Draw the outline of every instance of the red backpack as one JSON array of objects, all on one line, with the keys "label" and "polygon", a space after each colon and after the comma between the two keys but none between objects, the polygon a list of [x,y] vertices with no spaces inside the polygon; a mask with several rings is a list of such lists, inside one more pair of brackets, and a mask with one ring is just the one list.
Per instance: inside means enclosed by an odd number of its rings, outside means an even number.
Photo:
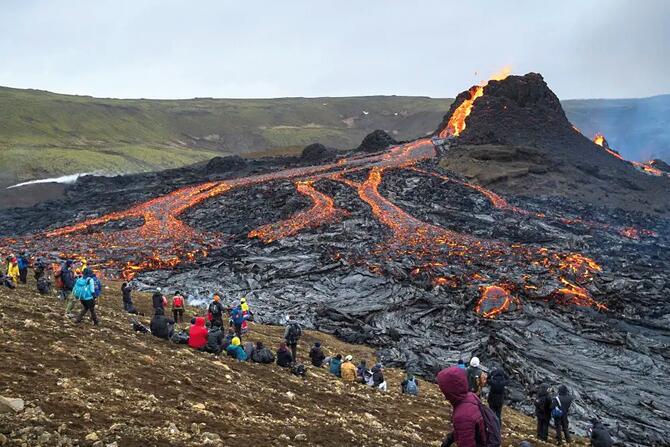
[{"label": "red backpack", "polygon": [[181,307],[182,309],[184,304],[183,297],[182,297],[178,295],[174,297],[173,298],[173,308],[180,309]]},{"label": "red backpack", "polygon": [[64,287],[64,283],[62,277],[62,271],[60,266],[56,267],[55,266],[54,272],[55,284],[56,288],[61,289],[65,288]]}]

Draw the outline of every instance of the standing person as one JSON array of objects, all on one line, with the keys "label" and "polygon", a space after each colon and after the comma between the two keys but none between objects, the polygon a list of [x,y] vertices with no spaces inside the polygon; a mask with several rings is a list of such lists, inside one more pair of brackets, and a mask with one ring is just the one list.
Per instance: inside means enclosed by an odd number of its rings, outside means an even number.
[{"label": "standing person", "polygon": [[241,339],[243,331],[243,325],[247,317],[244,313],[241,306],[242,305],[238,305],[232,309],[230,315],[232,323],[233,323],[236,335]]},{"label": "standing person", "polygon": [[81,301],[82,307],[81,311],[75,320],[76,323],[80,323],[87,312],[90,312],[91,318],[95,326],[99,325],[97,316],[95,312],[95,286],[93,278],[93,272],[87,268],[84,272],[83,276],[79,277],[75,283],[73,291],[74,296]]},{"label": "standing person", "polygon": [[43,258],[38,258],[36,262],[35,261],[34,272],[34,277],[37,282],[40,278],[41,278],[46,275],[47,264],[46,263]]},{"label": "standing person", "polygon": [[342,363],[340,368],[341,370],[341,376],[344,381],[351,382],[356,382],[356,366],[352,362],[353,357],[351,355],[347,355],[344,362]]},{"label": "standing person", "polygon": [[208,335],[208,330],[205,325],[205,317],[196,317],[195,320],[189,329],[189,336],[188,345],[192,348],[198,350],[202,350],[207,343]]},{"label": "standing person", "polygon": [[372,370],[373,375],[372,377],[373,383],[373,387],[377,388],[383,391],[387,391],[387,384],[384,377],[383,372],[383,368],[381,364],[377,363]]},{"label": "standing person", "polygon": [[7,264],[6,276],[12,281],[14,286],[17,286],[19,282],[20,272],[17,259],[13,254],[7,257],[8,266]]},{"label": "standing person", "polygon": [[551,414],[554,420],[557,444],[561,446],[563,434],[567,443],[570,443],[569,422],[569,411],[573,401],[573,397],[565,385],[560,385],[558,391],[558,395],[552,399],[552,406]]},{"label": "standing person", "polygon": [[73,262],[70,260],[66,260],[64,264],[62,264],[59,272],[56,272],[56,282],[61,292],[61,296],[65,303],[65,314],[68,315],[72,312],[76,299],[72,295],[72,291],[74,287],[76,280],[75,274],[73,273],[72,268]]},{"label": "standing person", "polygon": [[159,308],[164,310],[165,303],[165,299],[159,289],[159,290],[153,293],[152,298],[152,305],[154,309],[154,310]]},{"label": "standing person", "polygon": [[240,301],[240,307],[242,311],[242,315],[245,317],[242,323],[241,329],[241,333],[246,333],[248,330],[248,324],[247,320],[249,321],[253,321],[253,314],[250,310],[250,308],[246,297],[242,297]]},{"label": "standing person", "polygon": [[122,295],[123,308],[127,313],[136,314],[138,313],[134,306],[132,300],[132,288],[127,282],[123,282],[121,287]]},{"label": "standing person", "polygon": [[287,321],[284,336],[287,346],[290,347],[293,360],[297,362],[297,346],[300,338],[302,334],[302,329],[300,325],[297,321],[293,320],[288,315],[286,318]]},{"label": "standing person", "polygon": [[495,367],[491,373],[488,383],[489,383],[490,390],[487,398],[489,406],[494,412],[500,421],[502,421],[501,417],[502,409],[504,402],[505,391],[509,380],[503,369],[499,367]]},{"label": "standing person", "polygon": [[309,355],[312,365],[318,368],[322,367],[325,359],[325,355],[322,350],[320,342],[315,342],[313,346],[310,350]]},{"label": "standing person", "polygon": [[220,323],[220,326],[223,327],[223,317],[225,309],[224,308],[220,301],[220,298],[218,294],[213,295],[213,301],[209,304],[208,309],[208,319],[213,323],[215,322]]},{"label": "standing person", "polygon": [[445,447],[449,446],[455,441],[459,447],[474,447],[484,445],[481,439],[477,440],[477,433],[481,434],[486,433],[486,429],[483,417],[479,407],[480,403],[479,398],[473,393],[469,391],[469,385],[467,376],[457,365],[438,372],[437,381],[440,389],[453,408],[452,415],[453,432],[449,434],[441,446]]},{"label": "standing person", "polygon": [[417,379],[412,374],[408,372],[405,380],[401,384],[401,393],[410,395],[414,396],[418,396],[419,391],[419,387]]},{"label": "standing person", "polygon": [[160,308],[155,309],[155,314],[151,321],[150,326],[151,334],[157,337],[168,340],[171,339],[174,333],[174,327],[175,321],[167,318],[164,314],[164,310]]},{"label": "standing person", "polygon": [[482,387],[482,371],[480,367],[480,360],[476,357],[472,357],[469,367],[467,368],[467,372],[469,391],[479,395]]},{"label": "standing person", "polygon": [[185,306],[184,298],[180,292],[178,291],[172,299],[172,308],[173,318],[176,323],[183,323],[183,319]]},{"label": "standing person", "polygon": [[551,417],[551,408],[552,400],[549,395],[548,386],[545,384],[540,384],[537,389],[537,395],[534,402],[535,408],[535,415],[537,419],[537,438],[546,442],[548,439],[549,426]]},{"label": "standing person", "polygon": [[591,447],[612,447],[613,443],[612,439],[609,433],[602,423],[596,419],[593,419],[592,422],[593,426],[590,431],[590,435]]},{"label": "standing person", "polygon": [[283,367],[288,367],[292,364],[293,360],[291,353],[287,347],[286,343],[282,342],[279,346],[277,353],[277,357],[276,362],[278,366]]},{"label": "standing person", "polygon": [[460,368],[464,370],[467,368],[463,359],[459,359],[457,365]]},{"label": "standing person", "polygon": [[27,284],[27,277],[29,265],[29,256],[27,252],[23,252],[17,259],[17,264],[19,271],[19,279],[22,284]]}]

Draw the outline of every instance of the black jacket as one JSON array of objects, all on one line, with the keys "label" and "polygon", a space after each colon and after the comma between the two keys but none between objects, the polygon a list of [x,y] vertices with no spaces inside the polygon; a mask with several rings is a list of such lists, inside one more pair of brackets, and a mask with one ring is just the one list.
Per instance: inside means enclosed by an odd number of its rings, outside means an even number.
[{"label": "black jacket", "polygon": [[221,351],[223,343],[224,337],[223,333],[220,327],[215,325],[209,330],[208,337],[206,347],[205,349],[209,352],[217,353]]},{"label": "black jacket", "polygon": [[375,367],[374,369],[373,367],[373,380],[374,386],[378,386],[384,382],[384,378],[382,370],[379,368]]},{"label": "black jacket", "polygon": [[548,386],[544,384],[538,385],[537,396],[535,402],[535,413],[536,417],[540,420],[549,420],[551,417],[552,400],[549,395],[548,390]]},{"label": "black jacket", "polygon": [[288,350],[281,351],[281,350],[277,352],[277,358],[276,362],[278,366],[285,367],[289,367],[293,360],[292,357],[291,352],[287,349]]},{"label": "black jacket", "polygon": [[131,301],[131,295],[132,289],[129,285],[125,285],[127,286],[121,288],[123,298],[122,298],[124,303],[127,303]]},{"label": "black jacket", "polygon": [[165,339],[169,339],[169,333],[170,325],[175,323],[174,321],[165,317],[162,308],[160,309],[156,309],[156,312],[150,323],[150,328],[152,335],[161,338]]},{"label": "black jacket", "polygon": [[158,309],[163,309],[163,297],[161,293],[157,292],[155,292],[152,296],[152,300],[153,308]]},{"label": "black jacket", "polygon": [[606,428],[600,422],[596,422],[592,430],[591,435],[591,447],[610,447],[614,444]]},{"label": "black jacket", "polygon": [[309,354],[311,361],[312,365],[316,367],[320,367],[322,366],[325,359],[325,355],[322,350],[321,347],[313,346],[310,351]]},{"label": "black jacket", "polygon": [[252,355],[252,361],[257,363],[268,364],[275,362],[275,357],[273,353],[266,347],[263,346],[259,349],[257,346]]},{"label": "black jacket", "polygon": [[573,400],[573,396],[569,392],[568,388],[564,385],[560,385],[559,390],[558,396],[552,399],[552,410],[556,406],[558,406],[558,401],[560,398],[560,407],[562,411],[563,415],[562,417],[568,417],[569,413]]}]

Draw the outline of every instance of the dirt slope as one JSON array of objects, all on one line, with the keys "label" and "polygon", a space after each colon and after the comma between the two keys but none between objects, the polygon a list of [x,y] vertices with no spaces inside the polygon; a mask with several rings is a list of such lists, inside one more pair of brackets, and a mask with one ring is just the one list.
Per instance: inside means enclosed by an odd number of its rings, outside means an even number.
[{"label": "dirt slope", "polygon": [[[361,385],[349,385],[321,370],[309,369],[307,380],[300,379],[275,366],[238,363],[227,357],[218,358],[146,335],[133,333],[126,314],[118,310],[121,300],[115,283],[100,300],[99,311],[103,326],[95,329],[88,319],[79,326],[63,317],[60,302],[53,296],[43,297],[24,286],[15,291],[0,288],[0,384],[0,396],[24,398],[27,409],[17,414],[0,414],[0,445],[160,446],[243,445],[303,445],[324,446],[361,445],[437,446],[449,430],[450,408],[435,386],[422,382],[422,394],[418,399],[401,396],[398,390],[403,371],[388,369],[386,373],[391,390],[385,394]],[[374,359],[371,349],[342,343],[332,337],[316,332],[307,332],[298,348],[303,355],[314,340],[321,340],[329,352],[351,353],[356,358]],[[520,439],[529,439],[534,427],[533,419],[505,409],[504,445],[516,445]],[[248,339],[276,346],[281,339],[282,329],[277,327],[254,325]],[[149,313],[149,297],[137,294],[134,299],[142,311]],[[575,445],[587,445],[580,440]]]}]

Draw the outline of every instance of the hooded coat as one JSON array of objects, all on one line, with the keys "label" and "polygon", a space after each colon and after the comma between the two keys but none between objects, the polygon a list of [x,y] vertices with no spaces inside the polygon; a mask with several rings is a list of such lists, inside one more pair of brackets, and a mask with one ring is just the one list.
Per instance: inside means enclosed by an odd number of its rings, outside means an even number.
[{"label": "hooded coat", "polygon": [[174,321],[165,317],[164,312],[162,308],[155,309],[155,314],[151,321],[150,326],[151,334],[159,338],[169,339],[170,328],[169,325],[174,323]]},{"label": "hooded coat", "polygon": [[207,340],[206,349],[208,352],[215,353],[219,353],[222,349],[224,339],[224,335],[220,327],[215,324],[209,331]]},{"label": "hooded coat", "polygon": [[[573,397],[570,393],[566,385],[561,385],[558,390],[558,399],[560,399],[560,407],[563,413],[563,417],[567,417],[569,413],[571,405],[573,401]],[[558,404],[558,401],[555,397],[552,402],[552,408]]]},{"label": "hooded coat", "polygon": [[309,353],[309,357],[310,357],[312,365],[319,368],[322,367],[323,363],[325,359],[325,355],[320,345],[315,345],[311,349]]},{"label": "hooded coat", "polygon": [[356,382],[356,366],[350,361],[346,361],[341,364],[341,376],[343,380],[350,382]]},{"label": "hooded coat", "polygon": [[195,323],[190,327],[189,332],[189,336],[188,345],[195,349],[200,349],[204,348],[207,343],[208,335],[208,331],[205,325],[205,317],[197,317]]},{"label": "hooded coat", "polygon": [[15,282],[13,283],[18,283],[18,279],[20,274],[18,265],[16,261],[9,261],[8,263],[6,275],[9,277]]},{"label": "hooded coat", "polygon": [[468,378],[463,369],[456,367],[451,367],[441,371],[437,376],[437,381],[440,389],[453,408],[452,419],[452,424],[454,428],[453,439],[460,447],[476,447],[485,443],[483,442],[477,443],[477,439],[485,433],[485,428],[483,419],[479,407],[480,402],[478,397],[473,393],[468,391]]},{"label": "hooded coat", "polygon": [[278,366],[283,367],[289,367],[293,360],[291,353],[285,346],[281,346],[277,352],[277,358],[276,362]]},{"label": "hooded coat", "polygon": [[535,414],[538,420],[548,421],[551,417],[551,409],[552,401],[549,395],[548,388],[547,384],[542,384],[538,386],[537,392],[537,396],[535,402]]}]

